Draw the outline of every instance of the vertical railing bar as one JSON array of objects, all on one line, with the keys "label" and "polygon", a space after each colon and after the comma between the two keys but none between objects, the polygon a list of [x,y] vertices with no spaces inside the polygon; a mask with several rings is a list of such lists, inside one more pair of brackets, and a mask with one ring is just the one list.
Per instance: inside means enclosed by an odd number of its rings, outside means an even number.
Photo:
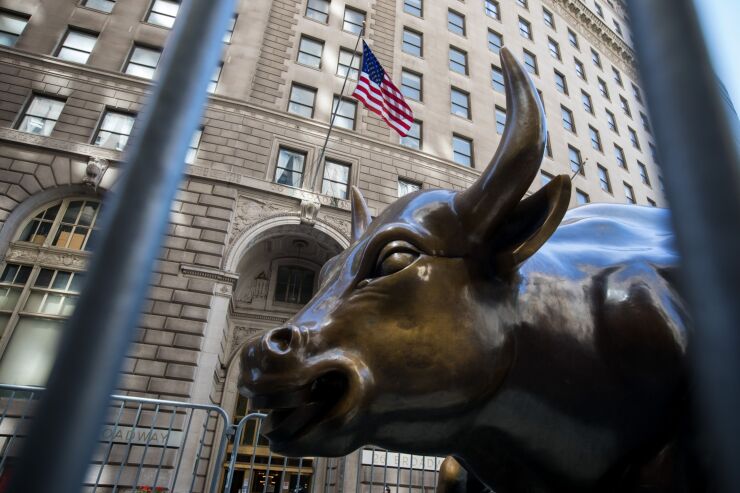
[{"label": "vertical railing bar", "polygon": [[389,465],[388,462],[388,454],[389,454],[388,450],[385,450],[385,458],[383,474],[383,489],[384,493],[387,486],[387,474]]},{"label": "vertical railing bar", "polygon": [[251,458],[250,463],[250,474],[248,484],[249,492],[251,493],[254,479],[255,475],[255,470],[254,468],[256,460],[256,452],[258,444],[261,431],[262,423],[262,419],[260,419],[257,424],[255,428],[255,436],[253,444],[253,449]]},{"label": "vertical railing bar", "polygon": [[106,448],[106,452],[103,459],[101,460],[101,464],[97,474],[94,486],[92,493],[96,492],[100,482],[105,465],[108,463],[113,446],[113,441],[118,430],[120,424],[120,420],[123,410],[125,407],[125,401],[121,401],[121,405],[120,406],[114,422],[115,423],[111,435]]},{"label": "vertical railing bar", "polygon": [[434,473],[433,476],[435,493],[436,493],[438,482],[438,459],[435,455],[434,458],[434,470],[433,468]]},{"label": "vertical railing bar", "polygon": [[362,468],[362,460],[363,448],[361,447],[358,452],[358,466],[356,472],[356,488],[355,493],[361,493],[360,488],[360,483]]},{"label": "vertical railing bar", "polygon": [[173,477],[172,490],[174,493],[177,480],[178,480],[179,472],[184,454],[185,448],[189,434],[189,432],[192,422],[193,415],[196,410],[191,408],[188,416],[186,428],[185,432],[183,435],[179,448],[179,453],[176,467],[175,472]]},{"label": "vertical railing bar", "polygon": [[[299,459],[298,466],[298,474],[296,480],[296,491],[292,492],[294,493],[298,493],[300,489],[300,482],[302,474],[302,467],[304,458],[302,455]],[[309,493],[311,492],[307,492],[305,493]]]},{"label": "vertical railing bar", "polygon": [[159,403],[155,407],[154,413],[147,437],[141,460],[139,464],[133,485],[136,487],[140,479],[141,471],[142,471],[152,436],[160,408]]},{"label": "vertical railing bar", "polygon": [[374,482],[374,473],[375,451],[375,447],[370,446],[371,456],[370,472],[369,489],[369,493],[372,493]]},{"label": "vertical railing bar", "polygon": [[9,452],[11,449],[13,441],[14,442],[18,432],[18,429],[23,422],[26,418],[26,413],[32,401],[35,394],[34,392],[31,392],[31,398],[27,399],[25,404],[23,407],[21,418],[18,425],[13,428],[13,433],[5,448],[3,456],[0,462],[0,470],[4,470],[4,465],[8,456],[5,452]]},{"label": "vertical railing bar", "polygon": [[401,477],[401,454],[399,451],[397,454],[397,470],[396,493],[400,493]]},{"label": "vertical railing bar", "polygon": [[[284,456],[283,464],[282,469],[282,473],[280,479],[280,483],[279,488],[278,487],[276,493],[283,493],[282,489],[282,485],[284,482],[285,477],[287,474],[288,457]],[[290,485],[288,480],[288,492],[286,493],[290,493]]]},{"label": "vertical railing bar", "polygon": [[177,407],[173,407],[170,420],[168,426],[167,433],[164,446],[163,446],[154,480],[153,484],[152,486],[156,487],[158,482],[159,477],[162,469],[163,461],[167,451],[169,444],[169,438],[173,428],[175,418],[177,414]]},{"label": "vertical railing bar", "polygon": [[426,455],[423,455],[422,457],[421,480],[421,491],[422,493],[426,493],[426,480],[425,482],[426,476]]},{"label": "vertical railing bar", "polygon": [[215,457],[211,454],[211,460],[214,466],[210,488],[208,486],[208,493],[217,493],[218,485],[218,481],[221,475],[221,471],[223,467],[223,463],[227,448],[229,435],[233,428],[229,416],[220,407],[218,412],[216,410],[216,424],[214,430],[214,438],[213,443],[215,446],[216,440],[216,435],[215,430],[218,430],[218,426],[219,416],[223,421],[223,428]]},{"label": "vertical railing bar", "polygon": [[267,491],[267,487],[269,480],[269,476],[273,455],[273,454],[271,450],[269,450],[267,466],[265,473],[265,479],[262,493],[266,493]]},{"label": "vertical railing bar", "polygon": [[[118,489],[119,484],[121,476],[126,465],[129,457],[134,435],[135,435],[136,426],[138,423],[143,405],[143,403],[139,403],[136,414],[133,421],[131,433],[127,442],[125,453],[122,459],[113,487],[112,493],[116,493]],[[138,485],[132,485],[135,487]]]},{"label": "vertical railing bar", "polygon": [[196,453],[196,458],[193,467],[192,477],[190,487],[188,491],[193,491],[194,486],[197,475],[197,469],[201,459],[201,455],[205,442],[207,434],[208,429],[207,427],[211,417],[211,411],[209,410],[204,420],[203,431],[200,438],[198,449]]}]

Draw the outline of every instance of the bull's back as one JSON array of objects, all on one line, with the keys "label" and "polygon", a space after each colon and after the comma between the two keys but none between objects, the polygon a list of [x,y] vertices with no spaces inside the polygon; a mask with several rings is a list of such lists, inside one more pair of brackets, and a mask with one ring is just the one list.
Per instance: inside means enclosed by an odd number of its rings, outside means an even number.
[{"label": "bull's back", "polygon": [[522,269],[554,267],[575,273],[592,274],[597,270],[638,262],[644,262],[654,266],[658,270],[664,272],[673,270],[678,262],[678,255],[675,247],[674,236],[670,223],[670,214],[667,209],[615,204],[590,204],[569,210],[558,229],[533,258],[531,265],[524,265]]}]

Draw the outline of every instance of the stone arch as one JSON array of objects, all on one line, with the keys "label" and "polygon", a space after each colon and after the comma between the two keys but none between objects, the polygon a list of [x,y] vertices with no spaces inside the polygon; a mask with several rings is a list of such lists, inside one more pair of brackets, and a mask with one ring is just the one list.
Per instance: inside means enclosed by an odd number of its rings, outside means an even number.
[{"label": "stone arch", "polygon": [[0,259],[4,256],[11,242],[24,222],[42,207],[55,201],[75,196],[82,197],[102,199],[102,195],[88,186],[79,184],[50,188],[32,195],[15,207],[8,217],[0,230]]},{"label": "stone arch", "polygon": [[[247,251],[256,243],[272,230],[281,226],[298,225],[302,224],[299,214],[286,213],[269,217],[261,220],[253,224],[248,228],[233,242],[224,258],[223,264],[223,270],[230,272],[235,272],[241,260]],[[341,249],[346,249],[350,244],[350,239],[341,229],[319,218],[313,225],[314,229],[335,241]]]}]

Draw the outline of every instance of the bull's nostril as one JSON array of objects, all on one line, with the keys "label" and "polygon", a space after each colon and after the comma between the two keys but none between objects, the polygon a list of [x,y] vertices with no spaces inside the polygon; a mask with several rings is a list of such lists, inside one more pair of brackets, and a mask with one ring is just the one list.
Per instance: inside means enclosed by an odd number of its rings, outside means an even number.
[{"label": "bull's nostril", "polygon": [[290,349],[294,331],[292,327],[288,326],[274,329],[269,332],[266,337],[266,341],[268,346],[272,351],[283,354],[288,352]]}]

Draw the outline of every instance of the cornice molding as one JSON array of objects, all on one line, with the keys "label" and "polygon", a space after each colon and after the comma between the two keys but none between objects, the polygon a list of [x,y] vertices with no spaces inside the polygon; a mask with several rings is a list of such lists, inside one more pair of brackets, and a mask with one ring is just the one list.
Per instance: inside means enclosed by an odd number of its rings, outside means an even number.
[{"label": "cornice molding", "polygon": [[572,21],[571,25],[577,27],[581,34],[587,37],[589,41],[603,52],[611,54],[617,65],[635,81],[639,81],[636,58],[633,49],[610,28],[607,24],[585,5],[582,0],[544,0],[564,17]]},{"label": "cornice molding", "polygon": [[208,268],[195,265],[180,264],[180,271],[185,277],[198,278],[204,278],[208,279],[235,287],[239,278],[238,274],[221,270]]},{"label": "cornice molding", "polygon": [[13,243],[7,250],[4,256],[4,260],[8,262],[14,262],[39,264],[43,266],[72,270],[73,271],[82,271],[86,270],[90,255],[89,253],[72,250],[49,248],[44,248],[33,244]]},{"label": "cornice molding", "polygon": [[0,141],[23,145],[36,146],[58,151],[86,158],[90,157],[104,159],[114,164],[120,162],[122,157],[122,152],[108,149],[93,145],[68,141],[46,136],[37,135],[5,127],[0,127]]}]

